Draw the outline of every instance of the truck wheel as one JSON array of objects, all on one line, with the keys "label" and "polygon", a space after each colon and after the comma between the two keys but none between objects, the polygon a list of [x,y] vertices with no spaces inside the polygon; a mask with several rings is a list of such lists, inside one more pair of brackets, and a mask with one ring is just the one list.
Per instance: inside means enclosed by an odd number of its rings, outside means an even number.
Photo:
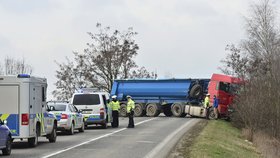
[{"label": "truck wheel", "polygon": [[56,130],[56,126],[54,126],[52,131],[51,134],[47,135],[47,139],[48,138],[50,143],[52,143],[56,142],[57,135]]},{"label": "truck wheel", "polygon": [[210,109],[209,112],[209,119],[212,120],[216,119],[215,116],[214,109]]},{"label": "truck wheel", "polygon": [[37,124],[36,128],[35,137],[31,138],[28,138],[28,143],[30,147],[36,147],[38,144],[38,137],[40,130],[40,125]]},{"label": "truck wheel", "polygon": [[199,98],[203,93],[202,86],[198,84],[196,84],[191,88],[190,93],[190,97],[195,98]]},{"label": "truck wheel", "polygon": [[9,136],[6,143],[6,147],[3,149],[2,150],[3,155],[10,155],[11,153],[11,146],[12,140],[10,136]]},{"label": "truck wheel", "polygon": [[136,117],[140,117],[144,115],[144,109],[142,105],[137,103],[135,104],[134,115]]},{"label": "truck wheel", "polygon": [[71,135],[75,134],[74,133],[74,123],[72,121],[70,129],[68,130],[68,134]]},{"label": "truck wheel", "polygon": [[80,129],[79,127],[79,132],[84,132],[85,129],[85,125],[84,120]]},{"label": "truck wheel", "polygon": [[160,113],[160,111],[157,105],[155,104],[148,104],[146,108],[146,115],[150,117],[157,117]]},{"label": "truck wheel", "polygon": [[127,117],[127,113],[126,104],[121,104],[120,109],[120,116],[125,117]]},{"label": "truck wheel", "polygon": [[183,106],[179,103],[174,103],[171,107],[172,114],[177,117],[183,117],[181,116],[185,115]]}]

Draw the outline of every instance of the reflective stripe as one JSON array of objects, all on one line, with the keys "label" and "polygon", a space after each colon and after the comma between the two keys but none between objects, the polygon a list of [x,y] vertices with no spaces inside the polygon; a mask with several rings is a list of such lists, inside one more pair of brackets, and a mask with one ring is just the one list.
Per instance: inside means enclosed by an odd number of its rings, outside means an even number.
[{"label": "reflective stripe", "polygon": [[11,115],[9,114],[2,114],[2,116],[0,118],[2,121],[7,120],[7,118]]},{"label": "reflective stripe", "polygon": [[43,113],[40,113],[36,114],[36,116],[37,118],[41,124],[41,132],[44,133],[45,132],[44,123],[43,115],[44,117]]}]

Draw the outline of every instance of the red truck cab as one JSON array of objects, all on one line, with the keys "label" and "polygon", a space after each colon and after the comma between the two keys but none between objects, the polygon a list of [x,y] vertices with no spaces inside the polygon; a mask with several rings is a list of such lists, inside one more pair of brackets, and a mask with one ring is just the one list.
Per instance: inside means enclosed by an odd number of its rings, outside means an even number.
[{"label": "red truck cab", "polygon": [[229,106],[232,104],[233,100],[238,88],[241,83],[241,80],[238,78],[233,77],[225,75],[217,74],[213,74],[209,83],[208,88],[208,92],[210,95],[210,102],[212,106],[213,102],[214,94],[219,100],[219,104],[218,109],[220,118],[221,117],[228,117],[229,114],[228,111]]}]

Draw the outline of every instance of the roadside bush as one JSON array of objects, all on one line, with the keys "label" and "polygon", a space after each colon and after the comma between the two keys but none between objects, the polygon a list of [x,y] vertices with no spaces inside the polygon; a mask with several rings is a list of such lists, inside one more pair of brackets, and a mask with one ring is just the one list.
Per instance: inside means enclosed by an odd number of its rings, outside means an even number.
[{"label": "roadside bush", "polygon": [[251,16],[246,17],[246,23],[247,39],[241,41],[239,48],[233,45],[228,46],[227,49],[230,52],[225,60],[221,60],[226,66],[221,70],[225,73],[241,78],[244,82],[240,89],[238,96],[235,98],[234,107],[236,111],[232,117],[232,124],[240,128],[244,128],[243,133],[247,139],[254,142],[264,153],[265,157],[279,157],[280,127],[280,32],[276,24],[276,12],[272,2],[268,0],[264,0],[259,4],[253,5],[251,9]]}]

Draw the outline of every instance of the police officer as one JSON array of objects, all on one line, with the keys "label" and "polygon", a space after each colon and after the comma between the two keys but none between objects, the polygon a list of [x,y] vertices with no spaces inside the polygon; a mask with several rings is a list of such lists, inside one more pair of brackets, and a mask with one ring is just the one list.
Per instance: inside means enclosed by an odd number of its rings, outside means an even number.
[{"label": "police officer", "polygon": [[209,119],[210,105],[210,94],[208,93],[205,98],[204,101],[204,106],[206,110],[206,119]]},{"label": "police officer", "polygon": [[133,101],[131,96],[128,95],[127,98],[127,102],[128,100],[127,105],[127,111],[129,119],[129,122],[127,128],[134,128],[134,119],[133,121],[134,113],[135,105],[134,101]]},{"label": "police officer", "polygon": [[119,125],[119,116],[120,104],[118,100],[117,102],[117,97],[118,96],[114,95],[112,96],[112,100],[109,104],[109,105],[112,110],[112,115],[113,119],[112,126],[113,128],[117,128]]}]

